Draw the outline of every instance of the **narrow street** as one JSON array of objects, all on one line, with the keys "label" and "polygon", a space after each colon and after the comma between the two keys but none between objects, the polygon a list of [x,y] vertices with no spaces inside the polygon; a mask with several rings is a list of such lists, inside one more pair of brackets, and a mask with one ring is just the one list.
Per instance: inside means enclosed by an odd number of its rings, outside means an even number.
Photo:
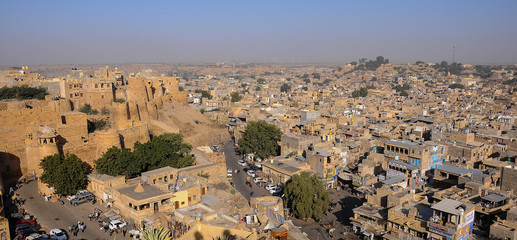
[{"label": "narrow street", "polygon": [[249,202],[250,194],[253,190],[255,196],[268,196],[272,195],[263,187],[264,186],[260,187],[253,182],[253,178],[251,178],[252,185],[251,189],[246,183],[246,177],[248,176],[244,170],[242,169],[247,168],[239,165],[237,161],[243,158],[236,153],[233,141],[228,141],[230,142],[225,143],[223,150],[225,154],[226,160],[227,168],[231,168],[233,170],[237,169],[241,172],[238,174],[233,173],[232,180],[234,184],[235,189],[245,197]]}]

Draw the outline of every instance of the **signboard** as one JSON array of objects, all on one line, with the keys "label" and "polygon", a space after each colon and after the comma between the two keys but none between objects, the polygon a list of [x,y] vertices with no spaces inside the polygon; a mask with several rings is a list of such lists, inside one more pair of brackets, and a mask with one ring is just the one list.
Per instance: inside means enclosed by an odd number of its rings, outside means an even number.
[{"label": "signboard", "polygon": [[446,227],[437,223],[429,222],[428,220],[427,224],[429,231],[446,237],[452,239],[453,239],[456,232],[456,229]]}]

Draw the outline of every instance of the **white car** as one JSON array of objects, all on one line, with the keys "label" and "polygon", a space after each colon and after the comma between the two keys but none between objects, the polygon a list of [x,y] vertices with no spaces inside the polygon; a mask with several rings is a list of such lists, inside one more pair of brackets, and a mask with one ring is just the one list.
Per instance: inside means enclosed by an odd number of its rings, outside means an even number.
[{"label": "white car", "polygon": [[267,182],[263,179],[259,177],[255,177],[257,178],[254,178],[254,182],[258,184],[259,183],[265,183]]},{"label": "white car", "polygon": [[252,170],[248,170],[247,173],[248,175],[252,177],[256,177],[256,172]]},{"label": "white car", "polygon": [[51,229],[49,233],[51,238],[61,240],[67,240],[67,238],[66,234],[63,230],[59,229],[55,228],[57,229]]},{"label": "white car", "polygon": [[26,237],[25,239],[28,240],[35,240],[46,239],[50,239],[50,236],[49,236],[45,234],[36,233],[32,233],[32,234]]},{"label": "white car", "polygon": [[123,221],[118,220],[114,220],[109,223],[109,228],[114,230],[116,229],[120,229],[126,226],[126,223]]},{"label": "white car", "polygon": [[277,186],[273,184],[270,184],[266,186],[266,190],[269,191],[274,188],[277,187]]},{"label": "white car", "polygon": [[281,192],[281,188],[277,186],[274,187],[269,190],[270,194],[276,194]]},{"label": "white car", "polygon": [[247,166],[247,163],[243,160],[239,160],[238,163],[239,165],[243,166]]}]

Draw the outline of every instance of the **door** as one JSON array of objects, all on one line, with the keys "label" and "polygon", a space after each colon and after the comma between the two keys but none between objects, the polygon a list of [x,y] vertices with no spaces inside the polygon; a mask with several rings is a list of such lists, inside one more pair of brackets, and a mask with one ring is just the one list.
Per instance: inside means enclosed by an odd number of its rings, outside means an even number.
[{"label": "door", "polygon": [[179,201],[175,201],[175,209],[179,209]]},{"label": "door", "polygon": [[154,211],[155,213],[159,212],[159,209],[158,202],[155,202],[154,205]]}]

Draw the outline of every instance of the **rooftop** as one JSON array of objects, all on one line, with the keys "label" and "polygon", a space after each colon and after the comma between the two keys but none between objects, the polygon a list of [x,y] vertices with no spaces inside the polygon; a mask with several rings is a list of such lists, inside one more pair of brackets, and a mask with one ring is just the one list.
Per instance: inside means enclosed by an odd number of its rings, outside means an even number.
[{"label": "rooftop", "polygon": [[141,184],[142,188],[143,188],[143,192],[135,191],[136,190],[140,189],[140,184],[136,184],[130,186],[118,189],[118,192],[130,198],[138,201],[154,197],[163,195],[168,194],[167,192],[163,191],[156,187],[151,185],[145,184]]},{"label": "rooftop", "polygon": [[432,209],[452,214],[456,215],[460,215],[461,213],[466,211],[474,207],[472,204],[469,204],[450,199],[443,199],[443,200],[437,203],[431,207]]}]

